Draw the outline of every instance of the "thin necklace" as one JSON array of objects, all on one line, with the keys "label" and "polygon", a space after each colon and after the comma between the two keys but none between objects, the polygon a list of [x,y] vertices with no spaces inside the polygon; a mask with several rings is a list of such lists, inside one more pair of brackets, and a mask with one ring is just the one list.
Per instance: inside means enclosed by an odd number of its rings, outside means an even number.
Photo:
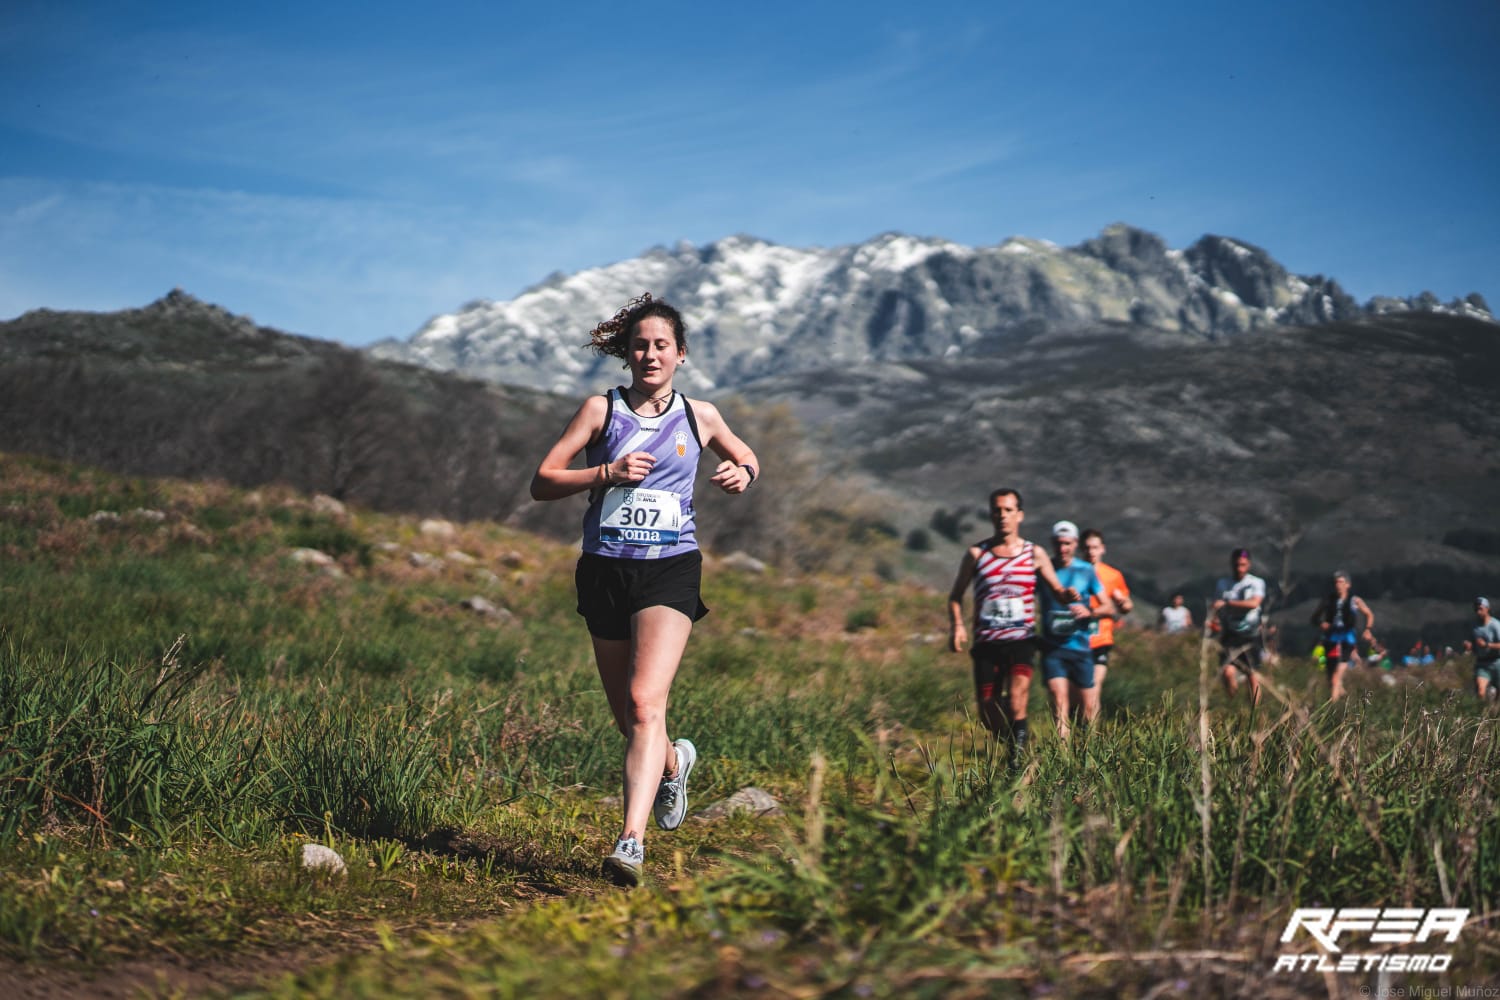
[{"label": "thin necklace", "polygon": [[663,401],[669,399],[675,390],[670,389],[664,394],[660,396],[649,396],[637,389],[632,385],[629,390],[643,397],[640,405],[643,406],[648,403],[658,404],[653,408],[655,413],[660,413],[664,406]]}]

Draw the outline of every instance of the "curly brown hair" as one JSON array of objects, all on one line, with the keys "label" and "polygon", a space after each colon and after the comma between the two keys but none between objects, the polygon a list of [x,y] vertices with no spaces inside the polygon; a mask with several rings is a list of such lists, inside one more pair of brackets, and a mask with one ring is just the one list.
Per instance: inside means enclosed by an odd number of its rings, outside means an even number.
[{"label": "curly brown hair", "polygon": [[668,303],[653,298],[650,292],[645,292],[628,303],[611,318],[601,322],[591,331],[591,342],[586,346],[599,353],[616,357],[628,362],[630,339],[641,321],[649,317],[657,317],[667,320],[671,325],[679,351],[686,352],[686,327],[680,312]]}]

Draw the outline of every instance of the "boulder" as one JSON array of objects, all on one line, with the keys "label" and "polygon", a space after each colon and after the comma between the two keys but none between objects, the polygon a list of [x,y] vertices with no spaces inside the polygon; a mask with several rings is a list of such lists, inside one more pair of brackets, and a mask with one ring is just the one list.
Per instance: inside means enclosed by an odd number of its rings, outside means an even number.
[{"label": "boulder", "polygon": [[512,620],[514,616],[509,610],[496,605],[482,596],[475,595],[464,599],[461,603],[461,607],[483,617],[506,621]]},{"label": "boulder", "polygon": [[742,551],[736,551],[720,560],[720,565],[729,569],[747,573],[762,574],[766,572],[768,566],[764,562]]},{"label": "boulder", "polygon": [[322,872],[335,875],[347,874],[344,859],[334,850],[318,843],[307,843],[302,846],[300,859],[301,867],[307,870]]},{"label": "boulder", "polygon": [[336,565],[336,560],[330,555],[320,550],[309,548],[298,548],[290,551],[289,558],[294,562],[301,564],[324,568]]},{"label": "boulder", "polygon": [[323,494],[316,494],[311,501],[311,507],[314,513],[342,520],[347,516],[347,509],[344,503],[333,497]]}]

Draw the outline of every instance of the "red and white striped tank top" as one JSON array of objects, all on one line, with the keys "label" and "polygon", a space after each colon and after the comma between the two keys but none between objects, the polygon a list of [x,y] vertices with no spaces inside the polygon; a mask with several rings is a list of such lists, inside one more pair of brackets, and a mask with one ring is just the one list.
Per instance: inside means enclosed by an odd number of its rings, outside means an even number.
[{"label": "red and white striped tank top", "polygon": [[1036,621],[1036,568],[1033,543],[1024,543],[1020,552],[1013,556],[996,555],[992,550],[993,538],[980,544],[981,552],[976,562],[973,582],[975,609],[973,642],[1006,642],[1034,638]]}]

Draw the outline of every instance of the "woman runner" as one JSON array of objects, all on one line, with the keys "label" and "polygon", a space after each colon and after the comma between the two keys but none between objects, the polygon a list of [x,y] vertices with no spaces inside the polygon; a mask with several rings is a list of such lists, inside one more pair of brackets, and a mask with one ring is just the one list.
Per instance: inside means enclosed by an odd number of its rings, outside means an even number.
[{"label": "woman runner", "polygon": [[[753,451],[729,429],[717,408],[707,402],[690,402],[673,388],[674,373],[687,359],[685,327],[679,311],[647,293],[594,329],[590,349],[622,359],[631,372],[631,384],[587,399],[540,463],[530,486],[535,500],[554,500],[589,491],[577,576],[578,608],[591,634],[596,664],[613,717],[626,741],[623,788],[623,825],[613,852],[603,860],[603,874],[621,886],[641,883],[647,814],[663,829],[675,829],[685,818],[687,781],[698,754],[690,739],[669,740],[666,717],[669,692],[694,622],[709,612],[700,600],[701,556],[695,536],[693,488],[699,457],[705,445],[721,459],[709,481],[728,494],[742,494],[759,476],[759,463]],[[585,452],[585,468],[569,468],[578,453]]]}]

